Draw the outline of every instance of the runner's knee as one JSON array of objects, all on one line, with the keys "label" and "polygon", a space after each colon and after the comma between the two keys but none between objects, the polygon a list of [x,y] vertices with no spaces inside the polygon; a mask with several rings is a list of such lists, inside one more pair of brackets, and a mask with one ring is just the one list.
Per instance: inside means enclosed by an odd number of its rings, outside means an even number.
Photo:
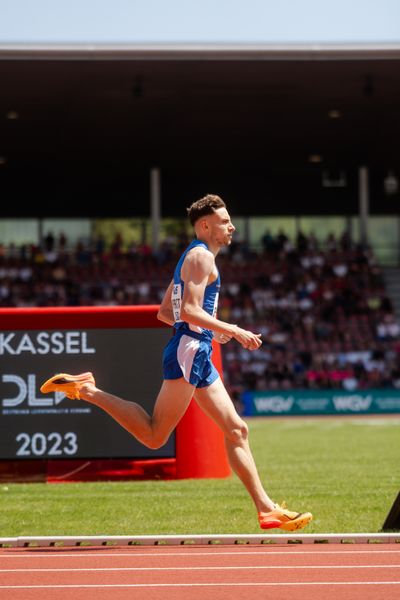
[{"label": "runner's knee", "polygon": [[248,437],[248,427],[246,423],[242,420],[241,420],[229,431],[227,436],[231,442],[239,445],[247,441]]},{"label": "runner's knee", "polygon": [[152,436],[149,439],[146,444],[147,447],[154,450],[161,448],[168,440],[170,434],[164,434],[157,432],[153,432]]}]

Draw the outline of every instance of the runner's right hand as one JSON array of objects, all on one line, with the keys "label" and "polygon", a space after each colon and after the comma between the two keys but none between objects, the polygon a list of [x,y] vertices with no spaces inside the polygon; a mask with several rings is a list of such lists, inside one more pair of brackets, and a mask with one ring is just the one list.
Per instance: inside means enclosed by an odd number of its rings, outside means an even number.
[{"label": "runner's right hand", "polygon": [[257,334],[254,333],[236,326],[234,331],[233,336],[242,346],[242,347],[251,351],[257,349],[261,346],[262,342],[261,337],[261,333]]}]

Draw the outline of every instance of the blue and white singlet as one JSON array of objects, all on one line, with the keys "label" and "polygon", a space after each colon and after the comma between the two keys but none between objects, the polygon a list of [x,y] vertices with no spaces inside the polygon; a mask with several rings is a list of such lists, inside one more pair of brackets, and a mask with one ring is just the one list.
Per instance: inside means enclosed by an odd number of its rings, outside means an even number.
[{"label": "blue and white singlet", "polygon": [[[202,247],[208,250],[207,245],[202,241],[195,239],[186,249],[181,256],[174,271],[172,295],[171,297],[174,321],[175,334],[165,348],[163,358],[163,365],[164,379],[178,379],[183,377],[190,383],[198,387],[207,387],[220,376],[211,361],[213,331],[187,323],[180,318],[180,312],[184,289],[184,282],[181,277],[181,268],[188,252],[196,247]],[[219,272],[216,280],[205,287],[202,309],[215,318],[217,311],[220,283]]]}]

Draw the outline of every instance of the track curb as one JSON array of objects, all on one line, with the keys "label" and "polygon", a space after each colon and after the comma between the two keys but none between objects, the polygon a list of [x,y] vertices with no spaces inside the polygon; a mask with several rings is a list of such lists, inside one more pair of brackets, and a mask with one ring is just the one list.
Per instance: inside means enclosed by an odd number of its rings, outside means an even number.
[{"label": "track curb", "polygon": [[279,534],[271,535],[237,534],[207,534],[185,535],[154,535],[132,536],[125,535],[85,536],[32,536],[6,537],[0,538],[0,548],[56,547],[111,546],[156,546],[227,545],[277,545],[300,544],[400,544],[400,532],[398,533],[350,533],[342,534],[338,533],[332,534]]}]

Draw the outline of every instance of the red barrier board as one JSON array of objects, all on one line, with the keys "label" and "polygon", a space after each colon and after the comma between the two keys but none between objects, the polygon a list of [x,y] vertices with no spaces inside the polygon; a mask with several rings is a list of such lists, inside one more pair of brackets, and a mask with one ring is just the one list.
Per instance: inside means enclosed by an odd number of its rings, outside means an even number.
[{"label": "red barrier board", "polygon": [[[77,454],[70,458],[63,456],[54,460],[47,453],[59,447],[72,455],[75,442],[61,433],[19,433],[18,456],[28,460],[0,460],[0,480],[27,480],[68,481],[106,479],[192,478],[225,477],[230,474],[222,432],[199,408],[193,400],[186,413],[176,428],[175,445],[175,456],[171,455],[173,445],[166,446],[159,457],[156,451],[148,451],[149,456],[142,454],[136,449],[136,456],[127,458],[125,448],[122,456],[98,457],[104,451],[97,440],[94,455],[87,449],[83,459]],[[31,397],[31,405],[38,406],[46,404],[45,400],[36,397],[32,380],[33,375],[29,375],[27,382],[17,374],[2,376],[5,364],[17,364],[17,355],[32,353],[29,364],[35,365],[45,351],[59,353],[63,357],[63,351],[72,353],[86,352],[84,359],[94,361],[101,358],[101,350],[96,356],[90,356],[91,352],[95,353],[93,340],[99,340],[98,345],[107,349],[112,357],[120,349],[122,339],[139,335],[145,347],[146,337],[156,336],[158,345],[157,329],[164,337],[170,335],[165,326],[156,318],[158,306],[147,306],[124,307],[62,307],[38,308],[0,309],[0,353],[11,354],[3,359],[0,373],[5,382],[3,386],[20,383],[20,396],[6,400],[0,396],[3,422],[5,413],[11,423],[13,413],[24,412],[3,407],[23,405],[23,391],[27,388]],[[148,367],[157,371],[161,362],[160,352],[151,352],[151,342],[147,352],[142,358]],[[215,344],[213,354],[214,363],[222,376],[220,345]],[[113,439],[128,435],[123,429],[121,435],[111,429],[109,434],[110,448]],[[32,413],[46,412],[47,408],[33,408]],[[105,415],[111,428],[116,426],[111,418]],[[101,340],[102,332],[107,336],[106,344]],[[103,371],[107,372],[107,365],[103,358]],[[114,373],[119,361],[115,358]],[[37,347],[32,340],[39,340]],[[110,387],[114,380],[110,375]],[[62,402],[55,397],[54,403]],[[117,393],[111,386],[111,393]],[[128,353],[122,348],[124,356]]]}]

